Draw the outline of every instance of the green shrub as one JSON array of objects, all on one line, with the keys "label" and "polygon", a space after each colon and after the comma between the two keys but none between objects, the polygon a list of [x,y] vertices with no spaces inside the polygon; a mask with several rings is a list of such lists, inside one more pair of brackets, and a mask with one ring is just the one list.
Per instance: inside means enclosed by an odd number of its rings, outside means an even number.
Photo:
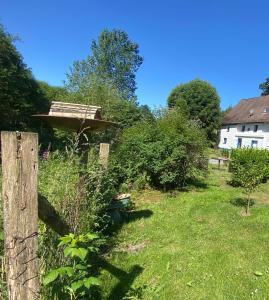
[{"label": "green shrub", "polygon": [[240,181],[239,183],[238,178],[235,174],[241,169],[244,168],[246,169],[251,167],[257,169],[259,173],[259,180],[265,182],[269,177],[269,150],[259,149],[245,148],[236,149],[232,150],[230,158],[231,159],[230,163],[229,168],[232,174],[231,184],[235,186],[240,186]]},{"label": "green shrub", "polygon": [[251,194],[257,189],[261,182],[267,180],[268,176],[268,172],[269,154],[267,150],[262,150],[247,148],[237,149],[232,151],[231,156],[231,164],[230,168],[232,172],[232,185],[238,186],[242,188],[247,197],[246,208],[246,214],[249,215],[249,211],[251,199]]},{"label": "green shrub", "polygon": [[97,235],[91,233],[83,234],[76,236],[71,233],[70,234],[60,238],[60,242],[58,245],[59,251],[62,251],[65,258],[67,258],[67,263],[60,267],[49,271],[42,281],[45,286],[50,286],[52,290],[52,295],[53,299],[59,298],[60,299],[94,299],[92,287],[100,285],[100,282],[94,273],[93,262],[98,252],[98,247],[100,243]]},{"label": "green shrub", "polygon": [[161,117],[154,122],[148,123],[140,123],[124,131],[118,147],[115,154],[115,159],[120,167],[118,170],[121,181],[133,184],[139,186],[148,184],[153,187],[168,189],[179,188],[186,185],[187,181],[199,178],[204,175],[207,168],[206,147],[206,140],[203,132],[195,122],[189,121],[176,110],[172,110],[167,112]]}]

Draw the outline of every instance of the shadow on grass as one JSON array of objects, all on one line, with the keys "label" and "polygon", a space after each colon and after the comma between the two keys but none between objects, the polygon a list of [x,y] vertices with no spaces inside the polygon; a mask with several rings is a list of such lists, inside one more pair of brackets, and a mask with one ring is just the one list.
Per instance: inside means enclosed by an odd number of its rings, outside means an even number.
[{"label": "shadow on grass", "polygon": [[147,209],[144,210],[132,211],[125,213],[124,218],[124,223],[135,222],[133,221],[139,220],[143,218],[148,218],[152,216],[154,211]]},{"label": "shadow on grass", "polygon": [[186,192],[194,190],[194,189],[199,191],[200,190],[208,189],[209,186],[208,185],[205,181],[201,180],[196,180],[192,179],[194,180],[189,180],[186,182],[186,186],[182,187],[179,191],[186,191]]},{"label": "shadow on grass", "polygon": [[[247,205],[247,199],[243,198],[236,198],[234,199],[233,199],[229,202],[233,205],[239,207],[246,207]],[[252,206],[256,203],[255,202],[252,198],[250,201],[250,206]]]},{"label": "shadow on grass", "polygon": [[[134,265],[130,270],[129,272],[126,272],[122,270],[121,269],[119,273],[117,269],[116,272],[118,274],[113,274],[111,269],[111,273],[119,279],[119,282],[115,286],[110,293],[110,294],[107,299],[110,300],[119,300],[124,298],[131,288],[131,286],[136,278],[138,276],[142,273],[143,269],[142,267],[138,265]],[[113,268],[115,269],[114,265]]]},{"label": "shadow on grass", "polygon": [[[131,287],[136,277],[140,275],[144,269],[140,266],[138,265],[134,265],[130,268],[129,272],[127,272],[113,265],[103,258],[101,257],[95,257],[94,259],[96,264],[100,268],[105,270],[118,279],[118,283],[113,287],[109,295],[106,299],[109,300],[113,300],[113,299],[117,300],[124,299],[124,298],[129,291],[133,291]],[[95,292],[94,297],[95,300],[101,300],[103,299],[102,294],[98,288]]]}]

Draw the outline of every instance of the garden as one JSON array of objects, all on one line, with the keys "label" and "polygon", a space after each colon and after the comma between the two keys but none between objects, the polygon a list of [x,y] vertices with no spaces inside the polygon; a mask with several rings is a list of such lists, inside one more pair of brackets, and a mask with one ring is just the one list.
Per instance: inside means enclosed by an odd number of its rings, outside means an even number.
[{"label": "garden", "polygon": [[[208,163],[209,159],[222,152],[215,149],[218,139],[218,132],[223,114],[220,109],[220,99],[215,88],[207,81],[196,79],[179,85],[172,90],[165,107],[153,108],[139,104],[136,94],[136,73],[144,60],[139,53],[139,46],[122,30],[103,30],[98,39],[92,41],[90,55],[84,59],[73,63],[63,87],[56,87],[35,79],[16,48],[13,37],[0,26],[0,131],[27,132],[38,132],[38,194],[49,203],[64,226],[64,232],[57,231],[39,218],[36,238],[38,242],[38,281],[41,289],[34,291],[35,299],[248,299],[265,299],[268,294],[269,261],[267,240],[269,233],[268,226],[269,158],[268,151],[249,149],[232,150],[229,165],[217,167]],[[112,126],[99,132],[65,131],[47,124],[31,116],[50,111],[55,102],[71,106],[95,107],[103,118],[93,122],[108,121]],[[7,270],[7,249],[3,213],[6,197],[0,196],[0,299],[7,299],[10,288],[9,280],[15,280],[22,289],[27,287],[32,278],[21,283],[18,279],[23,273],[15,278],[9,278]],[[99,156],[100,146],[103,142],[110,145],[108,162],[104,167]],[[1,175],[0,185],[6,179]]]}]

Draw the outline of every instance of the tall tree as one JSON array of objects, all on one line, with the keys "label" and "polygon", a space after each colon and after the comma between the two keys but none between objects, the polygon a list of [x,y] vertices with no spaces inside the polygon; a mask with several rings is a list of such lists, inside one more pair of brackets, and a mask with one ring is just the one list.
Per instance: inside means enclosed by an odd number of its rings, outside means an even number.
[{"label": "tall tree", "polygon": [[91,44],[91,50],[92,54],[85,60],[75,62],[72,67],[69,74],[67,74],[67,85],[72,91],[76,91],[83,85],[87,85],[91,80],[92,76],[97,77],[102,82],[109,82],[118,89],[124,99],[130,100],[134,99],[136,87],[136,73],[143,61],[143,59],[139,54],[139,45],[130,40],[126,32],[119,30],[104,30],[99,36],[98,41],[93,40]]},{"label": "tall tree", "polygon": [[[49,102],[40,89],[30,70],[23,61],[22,57],[15,47],[13,38],[0,24],[0,130],[26,130],[41,131],[41,125],[39,121],[31,117],[32,114],[49,110]],[[50,136],[52,130],[43,128],[41,134],[41,138],[49,133]]]},{"label": "tall tree", "polygon": [[221,115],[220,108],[220,98],[215,88],[209,83],[200,79],[196,79],[184,84],[181,84],[173,89],[171,93],[168,98],[168,105],[170,108],[174,107],[178,107],[182,109],[184,113],[189,113],[190,118],[197,119],[201,122],[201,127],[205,129],[208,139],[215,143],[217,136],[217,131],[220,125],[220,119]]},{"label": "tall tree", "polygon": [[266,82],[264,82],[259,85],[259,89],[263,90],[262,91],[261,95],[263,96],[268,95],[269,95],[269,77],[267,77],[265,81]]},{"label": "tall tree", "polygon": [[68,100],[69,95],[67,90],[66,89],[66,88],[59,86],[52,86],[47,83],[48,82],[38,80],[37,82],[39,87],[39,91],[48,99],[51,101],[63,101],[67,98]]}]

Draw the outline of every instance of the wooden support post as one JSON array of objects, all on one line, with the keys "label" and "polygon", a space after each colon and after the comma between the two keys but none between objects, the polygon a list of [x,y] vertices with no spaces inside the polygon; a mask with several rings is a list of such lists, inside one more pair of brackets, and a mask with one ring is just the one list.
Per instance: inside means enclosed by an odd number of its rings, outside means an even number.
[{"label": "wooden support post", "polygon": [[5,254],[6,256],[6,269],[9,300],[25,300],[40,299],[39,286],[38,260],[37,256],[38,244],[38,201],[37,184],[38,162],[38,135],[34,133],[2,132],[1,135],[2,163],[3,179],[2,190],[4,213]]},{"label": "wooden support post", "polygon": [[101,165],[105,168],[107,168],[108,164],[108,160],[110,147],[110,144],[106,143],[102,143],[100,144],[99,157]]}]

